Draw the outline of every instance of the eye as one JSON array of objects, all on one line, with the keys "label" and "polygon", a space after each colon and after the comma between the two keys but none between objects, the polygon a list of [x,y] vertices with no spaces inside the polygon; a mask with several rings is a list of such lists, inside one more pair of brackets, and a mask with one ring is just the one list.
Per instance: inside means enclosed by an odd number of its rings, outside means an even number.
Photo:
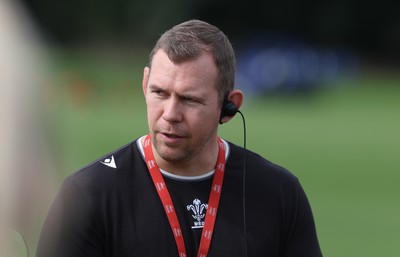
[{"label": "eye", "polygon": [[196,100],[190,97],[183,97],[183,100],[187,102],[198,102]]},{"label": "eye", "polygon": [[166,92],[160,89],[155,89],[151,90],[152,93],[159,97],[165,97],[167,95]]},{"label": "eye", "polygon": [[188,104],[193,105],[202,104],[202,101],[199,99],[195,97],[189,96],[184,96],[183,95],[182,100]]}]

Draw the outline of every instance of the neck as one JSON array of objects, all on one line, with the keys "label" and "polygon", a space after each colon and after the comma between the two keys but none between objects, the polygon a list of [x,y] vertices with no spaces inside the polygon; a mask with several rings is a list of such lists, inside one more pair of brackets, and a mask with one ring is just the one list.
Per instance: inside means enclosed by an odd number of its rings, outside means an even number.
[{"label": "neck", "polygon": [[216,142],[214,147],[209,151],[208,151],[203,155],[198,155],[188,160],[177,162],[171,162],[164,159],[157,154],[153,147],[153,152],[156,162],[160,169],[162,169],[176,175],[185,176],[199,176],[207,173],[214,169],[217,161],[218,153],[219,148]]}]

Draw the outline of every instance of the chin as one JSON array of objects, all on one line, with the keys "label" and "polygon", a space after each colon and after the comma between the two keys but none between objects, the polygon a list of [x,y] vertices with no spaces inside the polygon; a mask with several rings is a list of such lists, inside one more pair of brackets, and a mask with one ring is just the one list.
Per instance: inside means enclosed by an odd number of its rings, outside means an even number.
[{"label": "chin", "polygon": [[166,161],[172,163],[179,163],[183,162],[188,159],[189,159],[189,155],[184,153],[161,153],[163,152],[159,153],[159,156]]}]

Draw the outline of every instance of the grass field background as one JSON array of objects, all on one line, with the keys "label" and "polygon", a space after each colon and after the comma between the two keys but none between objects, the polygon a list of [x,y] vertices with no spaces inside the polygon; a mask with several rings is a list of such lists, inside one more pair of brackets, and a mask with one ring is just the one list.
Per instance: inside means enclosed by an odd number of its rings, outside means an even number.
[{"label": "grass field background", "polygon": [[[245,115],[247,124],[247,148],[288,169],[298,176],[311,202],[316,222],[319,239],[324,255],[328,257],[397,257],[400,253],[400,72],[384,73],[372,70],[362,70],[357,78],[337,80],[310,94],[284,96],[259,96],[246,98],[242,111]],[[53,57],[53,84],[49,98],[50,135],[60,169],[57,176],[60,180],[77,169],[105,154],[147,133],[146,111],[141,88],[142,71],[146,61],[148,49],[123,55],[93,54],[76,51],[55,51]],[[221,126],[220,135],[243,146],[243,131],[241,118],[237,116],[229,123]]]}]

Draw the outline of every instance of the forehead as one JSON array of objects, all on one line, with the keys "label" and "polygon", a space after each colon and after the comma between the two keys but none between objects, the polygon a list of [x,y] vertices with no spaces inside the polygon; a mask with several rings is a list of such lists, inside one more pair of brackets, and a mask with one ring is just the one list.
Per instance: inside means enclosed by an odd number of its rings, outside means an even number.
[{"label": "forehead", "polygon": [[178,63],[173,63],[164,51],[160,49],[155,54],[153,57],[150,73],[150,83],[154,83],[162,85],[175,84],[179,84],[198,87],[208,87],[216,89],[215,83],[216,85],[217,69],[213,57],[210,53],[204,53],[194,59]]}]

